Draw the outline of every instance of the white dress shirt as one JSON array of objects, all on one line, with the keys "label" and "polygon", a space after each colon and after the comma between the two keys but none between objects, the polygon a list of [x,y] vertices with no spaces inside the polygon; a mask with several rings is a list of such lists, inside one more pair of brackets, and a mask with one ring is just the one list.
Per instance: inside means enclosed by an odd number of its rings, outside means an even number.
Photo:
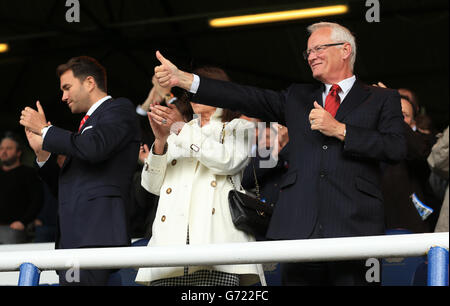
[{"label": "white dress shirt", "polygon": [[[340,98],[340,103],[342,103],[342,102],[351,89],[354,84],[356,80],[355,74],[351,77],[343,80],[336,84],[341,88],[341,90],[338,94]],[[325,89],[323,93],[322,94],[323,107],[325,107],[325,101],[328,94],[332,86],[332,84],[323,84],[325,85]]]}]

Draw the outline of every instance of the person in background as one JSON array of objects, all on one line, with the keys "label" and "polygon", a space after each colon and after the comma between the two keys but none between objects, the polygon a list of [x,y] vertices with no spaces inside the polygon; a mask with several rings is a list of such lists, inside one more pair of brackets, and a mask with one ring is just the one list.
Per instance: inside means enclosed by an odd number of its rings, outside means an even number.
[{"label": "person in background", "polygon": [[0,143],[0,158],[1,162],[0,173],[0,244],[15,244],[28,242],[27,227],[37,216],[43,204],[43,194],[42,183],[35,169],[22,164],[21,159],[24,149],[23,142],[17,134],[10,132],[6,132]]},{"label": "person in background", "polygon": [[[257,195],[259,194],[260,200],[273,207],[277,204],[280,191],[280,186],[284,174],[286,174],[289,168],[288,155],[288,143],[289,139],[287,127],[274,123],[261,130],[257,129],[258,138],[257,143],[253,149],[252,158],[249,164],[245,169],[242,180],[242,185],[247,191],[251,191]],[[265,240],[265,237],[258,237],[257,235],[256,240]]]},{"label": "person in background", "polygon": [[408,96],[401,95],[401,106],[404,119],[404,132],[406,143],[407,155],[405,159],[396,164],[383,164],[384,172],[382,180],[382,189],[385,206],[385,215],[386,229],[406,229],[415,233],[431,232],[430,217],[424,220],[419,213],[413,201],[413,195],[429,206],[435,206],[434,199],[429,197],[429,190],[428,179],[430,172],[426,159],[430,153],[434,138],[415,129],[414,131],[416,114],[415,107]]},{"label": "person in background", "polygon": [[[433,147],[430,154],[427,159],[429,165],[433,172],[442,177],[448,181],[449,177],[449,127],[447,127],[443,134],[439,138],[437,142]],[[447,183],[447,185],[444,198],[436,226],[434,230],[436,232],[449,232],[449,188]]]}]

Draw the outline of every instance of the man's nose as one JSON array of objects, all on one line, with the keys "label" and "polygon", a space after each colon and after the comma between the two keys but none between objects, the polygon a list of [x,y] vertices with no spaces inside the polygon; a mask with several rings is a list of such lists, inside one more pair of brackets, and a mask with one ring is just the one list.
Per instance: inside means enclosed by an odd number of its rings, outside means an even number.
[{"label": "man's nose", "polygon": [[312,51],[313,52],[310,52],[307,59],[308,59],[308,63],[311,64],[313,60],[317,58],[316,52]]}]

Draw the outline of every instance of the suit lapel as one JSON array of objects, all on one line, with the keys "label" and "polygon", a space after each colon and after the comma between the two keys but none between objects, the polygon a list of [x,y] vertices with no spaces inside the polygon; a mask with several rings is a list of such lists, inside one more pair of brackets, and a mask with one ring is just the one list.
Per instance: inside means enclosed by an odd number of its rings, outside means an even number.
[{"label": "suit lapel", "polygon": [[342,121],[349,113],[355,109],[367,99],[370,94],[369,90],[364,84],[357,80],[356,80],[353,86],[341,104],[336,114],[335,119],[342,122]]},{"label": "suit lapel", "polygon": [[[88,126],[88,124],[93,120],[91,119],[100,113],[101,113],[104,107],[106,107],[107,103],[112,101],[112,99],[107,99],[109,100],[104,101],[93,113],[85,122],[82,128],[78,133],[79,133],[80,135],[83,130],[83,128]],[[65,168],[70,162],[72,158],[72,156],[66,156],[66,158],[61,168],[61,173]]]},{"label": "suit lapel", "polygon": [[308,106],[310,112],[314,107],[314,101],[318,101],[316,102],[322,106],[323,106],[323,99],[322,94],[324,90],[324,86],[325,85],[321,84],[312,92],[311,97],[310,103]]},{"label": "suit lapel", "polygon": [[82,132],[85,127],[89,126],[88,124],[100,113],[101,113],[103,109],[108,105],[106,104],[112,101],[112,99],[107,99],[109,100],[105,100],[89,117],[85,122],[82,128],[79,132],[80,133]]},{"label": "suit lapel", "polygon": [[312,109],[314,109],[314,102],[316,101],[319,105],[323,106],[323,98],[324,84],[320,83],[315,90],[313,90],[310,97],[310,101],[308,101],[308,103],[307,118],[306,116],[307,121],[308,129],[309,133],[314,136],[313,139],[322,143],[325,137],[323,134],[318,131],[314,131],[310,129],[310,125],[308,117]]}]

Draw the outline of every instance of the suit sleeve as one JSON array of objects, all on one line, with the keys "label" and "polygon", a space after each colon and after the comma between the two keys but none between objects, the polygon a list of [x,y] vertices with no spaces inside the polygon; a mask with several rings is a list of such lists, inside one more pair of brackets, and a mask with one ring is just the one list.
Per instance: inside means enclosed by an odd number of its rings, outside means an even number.
[{"label": "suit sleeve", "polygon": [[58,185],[59,171],[60,169],[57,163],[57,158],[56,154],[51,154],[49,158],[42,167],[39,167],[36,162],[35,168],[36,166],[38,170],[38,174],[41,178],[47,185],[50,189],[51,192],[53,196],[57,197],[58,193]]},{"label": "suit sleeve", "polygon": [[390,163],[394,163],[404,159],[406,156],[407,147],[404,135],[404,127],[403,116],[401,110],[400,98],[398,93],[393,93],[386,96],[382,104],[379,116],[378,125],[376,129],[372,129],[354,126],[346,123],[346,135],[344,143],[344,152],[350,155],[360,157],[373,159]]},{"label": "suit sleeve", "polygon": [[205,78],[201,77],[200,84],[197,93],[193,96],[192,101],[198,103],[238,111],[252,118],[257,118],[267,122],[278,122],[285,125],[285,120],[284,111],[287,92],[278,92],[270,90],[255,88],[257,87],[239,85],[235,83]]},{"label": "suit sleeve", "polygon": [[43,149],[50,152],[62,154],[74,157],[93,163],[97,163],[106,160],[128,143],[130,138],[136,137],[135,132],[137,129],[137,120],[132,107],[128,107],[127,103],[122,103],[111,107],[99,115],[100,117],[93,128],[87,129],[82,133],[74,133],[54,126],[49,129],[44,139]]}]

